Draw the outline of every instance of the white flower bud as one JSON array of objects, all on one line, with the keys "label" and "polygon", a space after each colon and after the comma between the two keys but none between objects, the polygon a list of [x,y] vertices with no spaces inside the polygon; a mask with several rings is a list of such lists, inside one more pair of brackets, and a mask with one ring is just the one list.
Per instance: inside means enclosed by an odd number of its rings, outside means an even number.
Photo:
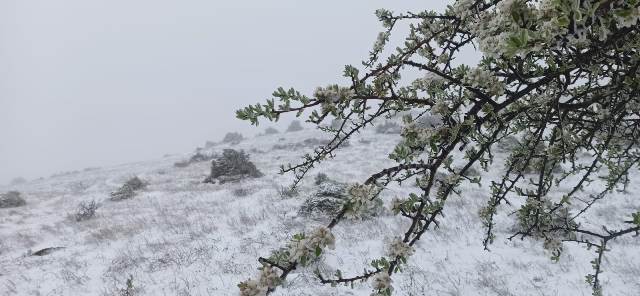
[{"label": "white flower bud", "polygon": [[248,280],[244,282],[243,282],[238,285],[240,289],[240,296],[263,296],[267,295],[268,287],[262,286],[257,282],[259,281],[252,280]]},{"label": "white flower bud", "polygon": [[373,276],[372,283],[372,285],[373,289],[378,290],[383,290],[387,289],[392,287],[391,286],[392,280],[388,273],[384,272],[381,272]]},{"label": "white flower bud", "polygon": [[406,243],[400,238],[394,238],[392,242],[389,244],[387,252],[388,256],[395,259],[397,257],[401,257],[406,258],[412,255],[414,252],[413,248]]}]

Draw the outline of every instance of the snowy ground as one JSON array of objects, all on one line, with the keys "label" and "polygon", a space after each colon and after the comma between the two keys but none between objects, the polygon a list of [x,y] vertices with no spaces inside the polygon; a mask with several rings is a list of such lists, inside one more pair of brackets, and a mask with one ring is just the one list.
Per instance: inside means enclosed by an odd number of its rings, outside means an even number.
[{"label": "snowy ground", "polygon": [[[297,209],[314,188],[312,176],[302,186],[298,197],[282,198],[279,191],[291,182],[291,176],[278,174],[279,164],[297,161],[304,151],[272,150],[274,145],[322,137],[315,130],[255,137],[233,147],[247,150],[265,177],[234,184],[215,185],[202,183],[209,170],[209,162],[203,162],[184,168],[175,168],[172,163],[185,159],[188,155],[172,156],[157,160],[105,168],[96,168],[34,181],[14,188],[0,188],[0,192],[15,189],[22,192],[28,204],[24,207],[0,210],[0,295],[115,295],[131,275],[139,295],[237,295],[237,282],[256,275],[257,256],[268,256],[271,250],[283,246],[292,234],[324,222],[306,220],[297,216]],[[464,185],[464,195],[452,197],[441,222],[441,228],[428,232],[419,244],[409,267],[394,278],[395,295],[592,295],[583,277],[592,271],[589,261],[596,255],[580,246],[568,245],[559,263],[553,263],[538,241],[507,240],[514,218],[507,214],[516,208],[503,207],[498,223],[498,235],[491,252],[483,251],[482,240],[483,230],[477,211],[486,201],[488,186]],[[355,274],[384,253],[380,241],[393,238],[393,234],[407,227],[407,220],[387,213],[379,219],[342,223],[335,230],[337,241],[336,250],[330,251],[322,265],[310,267],[329,271],[339,267],[345,275]],[[340,151],[337,157],[316,168],[312,173],[324,172],[334,179],[346,182],[358,182],[391,163],[386,157],[400,136],[382,136],[365,132]],[[640,288],[640,238],[628,236],[614,242],[604,264],[603,283],[606,295],[637,295]],[[595,227],[606,222],[618,224],[640,208],[640,200],[633,193],[638,192],[640,184],[632,183],[628,193],[619,193],[611,197],[610,203],[592,208],[591,220],[581,222]],[[334,289],[317,284],[310,272],[298,271],[290,276],[288,282],[274,295],[370,295],[368,283]],[[108,201],[109,194],[134,174],[148,182],[147,188],[132,199],[119,202]],[[101,206],[93,220],[77,222],[70,217],[80,201],[96,200]],[[407,185],[403,189],[393,185],[382,198],[387,202],[394,196],[403,196],[417,188]],[[46,256],[29,256],[29,253],[48,247],[65,247]],[[234,189],[243,187],[251,192],[246,196],[234,196]],[[485,183],[493,178],[490,172],[484,176]],[[213,150],[220,151],[228,145],[217,145]],[[372,143],[360,143],[359,138]]]}]

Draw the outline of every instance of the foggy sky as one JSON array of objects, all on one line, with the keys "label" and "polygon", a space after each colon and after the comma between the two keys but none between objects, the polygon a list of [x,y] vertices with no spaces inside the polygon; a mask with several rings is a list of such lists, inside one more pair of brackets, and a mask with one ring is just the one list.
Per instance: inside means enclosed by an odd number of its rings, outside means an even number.
[{"label": "foggy sky", "polygon": [[34,179],[57,172],[157,158],[167,153],[186,153],[208,140],[220,140],[225,133],[233,130],[255,135],[250,124],[235,119],[234,111],[240,107],[265,100],[279,86],[294,87],[307,92],[320,85],[339,82],[344,64],[359,65],[370,49],[381,27],[373,14],[376,8],[387,8],[397,11],[433,9],[443,10],[447,1],[290,1],[120,0],[0,0],[0,184],[18,176]]}]

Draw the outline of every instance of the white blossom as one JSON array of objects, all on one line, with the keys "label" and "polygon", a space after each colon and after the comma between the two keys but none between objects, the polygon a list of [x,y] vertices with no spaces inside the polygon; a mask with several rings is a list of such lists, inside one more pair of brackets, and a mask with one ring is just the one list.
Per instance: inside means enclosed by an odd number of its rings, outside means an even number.
[{"label": "white blossom", "polygon": [[460,175],[456,174],[447,174],[443,181],[448,185],[453,185],[457,183],[460,179],[461,178]]},{"label": "white blossom", "polygon": [[498,96],[503,94],[505,90],[504,82],[502,82],[489,71],[481,68],[474,68],[469,71],[465,77],[465,82],[475,88],[487,90],[490,95],[496,95]]},{"label": "white blossom", "polygon": [[419,78],[414,81],[413,84],[414,87],[422,89],[427,90],[434,87],[438,87],[442,86],[445,82],[445,79],[438,75],[434,74],[430,72],[426,72],[428,73],[422,78]]},{"label": "white blossom", "polygon": [[330,249],[335,249],[335,237],[328,228],[324,227],[319,227],[312,233],[308,239],[307,244],[310,247],[314,249],[317,247],[323,248],[326,247]]},{"label": "white blossom", "polygon": [[289,261],[298,262],[305,256],[308,260],[313,255],[314,255],[317,249],[322,249],[326,248],[333,249],[335,248],[335,237],[327,227],[320,227],[315,230],[306,238],[292,241],[288,246],[289,256]]},{"label": "white blossom", "polygon": [[388,273],[385,272],[381,272],[373,276],[372,281],[372,285],[373,289],[377,290],[381,290],[390,289],[391,287],[392,280]]},{"label": "white blossom", "polygon": [[400,212],[404,203],[404,200],[397,197],[393,197],[395,198],[392,198],[390,208],[392,212],[396,214]]},{"label": "white blossom", "polygon": [[259,285],[262,286],[270,288],[275,288],[281,281],[281,280],[276,270],[269,266],[264,266],[262,269],[260,274]]},{"label": "white blossom", "polygon": [[375,44],[374,42],[373,50],[374,52],[378,52],[382,50],[384,47],[389,38],[390,34],[389,32],[380,32],[377,37]]},{"label": "white blossom", "polygon": [[394,238],[390,244],[389,245],[387,251],[388,256],[392,258],[394,258],[401,257],[406,258],[412,255],[414,252],[413,248],[402,240],[401,238]]},{"label": "white blossom", "polygon": [[443,100],[437,100],[433,106],[432,105],[431,111],[432,113],[437,114],[444,116],[445,116],[449,115],[450,111],[448,104]]},{"label": "white blossom", "polygon": [[258,281],[252,280],[248,280],[244,282],[243,282],[238,285],[240,289],[240,296],[263,296],[267,295],[268,287],[260,285]]},{"label": "white blossom", "polygon": [[289,260],[293,262],[297,262],[301,260],[302,257],[308,257],[308,256],[310,252],[308,248],[307,247],[307,241],[308,240],[304,239],[303,240],[291,242],[288,246],[289,256]]},{"label": "white blossom", "polygon": [[468,17],[472,14],[471,8],[475,1],[473,0],[458,0],[452,5],[453,13],[453,14],[462,19],[466,19]]},{"label": "white blossom", "polygon": [[327,103],[339,103],[340,101],[348,99],[355,96],[355,92],[351,89],[347,87],[343,87],[336,85],[331,85],[326,87],[317,87],[314,93],[314,95],[317,99]]}]

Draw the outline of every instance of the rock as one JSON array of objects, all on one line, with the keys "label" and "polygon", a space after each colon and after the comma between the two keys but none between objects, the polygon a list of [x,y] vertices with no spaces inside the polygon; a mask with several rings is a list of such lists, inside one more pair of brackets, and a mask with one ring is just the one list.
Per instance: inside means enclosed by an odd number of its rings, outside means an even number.
[{"label": "rock", "polygon": [[64,247],[47,247],[49,248],[45,248],[32,253],[31,256],[45,256],[50,254],[58,250],[64,249]]}]

